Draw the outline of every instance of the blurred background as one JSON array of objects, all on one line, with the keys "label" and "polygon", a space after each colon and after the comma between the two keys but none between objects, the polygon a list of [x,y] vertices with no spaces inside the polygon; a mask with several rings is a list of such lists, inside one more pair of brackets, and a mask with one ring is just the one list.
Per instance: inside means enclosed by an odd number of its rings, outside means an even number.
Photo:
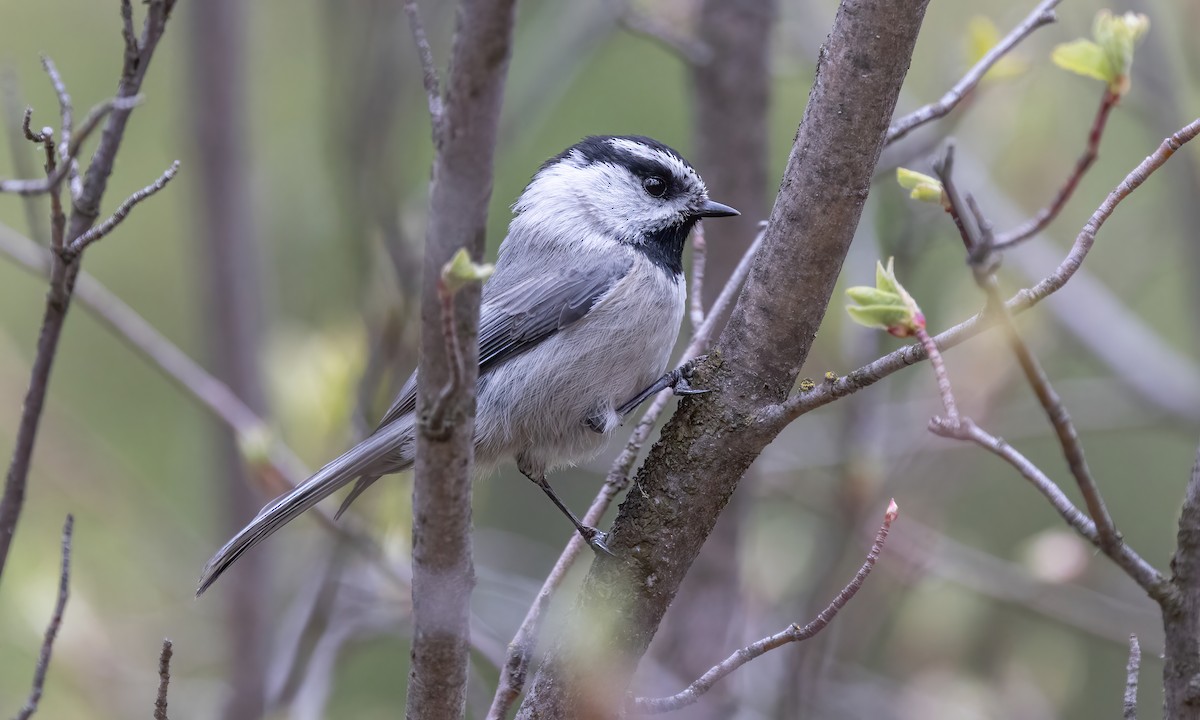
[{"label": "blurred background", "polygon": [[[150,714],[161,638],[175,641],[171,707],[181,717],[395,717],[406,696],[410,476],[387,477],[358,502],[343,526],[372,540],[369,550],[307,516],[281,531],[198,601],[192,595],[203,562],[281,486],[265,449],[276,439],[316,468],[371,428],[415,362],[415,307],[431,149],[427,113],[410,37],[399,0],[182,1],[151,69],[104,201],[105,213],[180,158],[180,176],[87,254],[86,272],[203,367],[221,376],[265,425],[242,426],[240,437],[77,302],[70,313],[38,442],[27,503],[0,592],[0,708],[9,713],[24,701],[57,586],[60,530],[67,512],[76,516],[71,597],[49,675],[42,717],[126,718]],[[826,633],[755,660],[677,718],[1088,718],[1117,715],[1131,631],[1143,639],[1143,709],[1158,708],[1161,637],[1156,607],[1127,579],[1073,535],[1035,491],[993,456],[931,436],[924,425],[940,409],[931,371],[923,364],[795,422],[753,467],[702,553],[638,673],[638,694],[671,695],[733,650],[822,609],[859,566],[891,496],[902,511],[875,575]],[[693,159],[717,199],[741,208],[745,222],[709,228],[706,296],[712,299],[771,206],[835,2],[564,2],[522,1],[497,158],[489,237],[492,253],[504,235],[512,203],[540,162],[587,134],[646,133]],[[1189,146],[1119,208],[1068,288],[1019,320],[1079,425],[1094,473],[1127,540],[1162,569],[1174,547],[1175,519],[1200,429],[1200,151]],[[937,207],[913,205],[893,181],[897,163],[925,172],[943,137],[957,138],[959,177],[1003,230],[1048,202],[1081,153],[1103,86],[1051,66],[1052,46],[1090,33],[1096,0],[1065,0],[1055,23],[1020,45],[1012,73],[991,77],[955,114],[887,149],[841,283],[869,284],[875,259],[896,255],[899,275],[940,331],[982,307],[953,227]],[[1006,258],[1003,279],[1010,292],[1051,271],[1103,196],[1166,136],[1198,114],[1200,3],[1133,0],[1152,25],[1135,58],[1133,88],[1113,114],[1097,162],[1055,224]],[[57,106],[38,53],[56,60],[80,113],[113,93],[122,53],[117,1],[0,2],[0,81],[7,142],[0,143],[0,177],[37,177],[39,149],[19,138],[20,112],[32,105],[35,127],[57,124]],[[476,569],[471,717],[483,717],[506,645],[572,530],[538,490],[508,466],[475,486]],[[986,335],[946,355],[963,410],[1017,446],[1077,498],[1050,428],[999,336]],[[932,2],[898,111],[937,99],[971,64],[981,15],[1006,34],[1034,3]],[[46,293],[43,279],[0,257],[0,456],[9,457]],[[847,373],[900,343],[847,322],[840,289],[801,376]],[[563,499],[582,513],[625,440],[619,435],[593,463],[554,476]],[[47,241],[45,202],[0,195],[0,236]],[[695,70],[668,44],[627,31],[632,17],[667,28],[710,62]],[[437,59],[449,54],[453,4],[422,3]],[[557,599],[543,638],[552,636],[588,563],[584,558]],[[725,58],[738,32],[749,32],[760,56]]]}]

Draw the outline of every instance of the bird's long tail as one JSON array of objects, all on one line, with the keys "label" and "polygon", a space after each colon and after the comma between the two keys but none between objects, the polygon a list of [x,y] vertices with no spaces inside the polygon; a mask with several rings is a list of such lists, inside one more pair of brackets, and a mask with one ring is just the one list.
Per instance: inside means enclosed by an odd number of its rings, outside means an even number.
[{"label": "bird's long tail", "polygon": [[203,571],[197,591],[198,597],[227,569],[248,550],[261,542],[287,523],[356,478],[380,474],[380,468],[386,468],[383,473],[398,472],[404,464],[395,462],[398,452],[412,437],[412,419],[399,419],[384,427],[323,467],[315,474],[284,495],[265,506],[254,520],[224,545],[209,561]]}]

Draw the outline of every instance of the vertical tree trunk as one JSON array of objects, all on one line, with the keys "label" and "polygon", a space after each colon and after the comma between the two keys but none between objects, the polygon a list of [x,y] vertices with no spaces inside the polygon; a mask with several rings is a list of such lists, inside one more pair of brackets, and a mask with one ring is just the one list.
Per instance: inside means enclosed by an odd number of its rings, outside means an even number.
[{"label": "vertical tree trunk", "polygon": [[566,631],[555,641],[522,706],[518,718],[616,717],[631,677],[700,548],[749,464],[776,435],[781,426],[759,420],[762,409],[787,398],[821,321],[857,225],[924,14],[926,0],[843,0],[820,58],[816,76],[763,243],[744,290],[708,364],[700,369],[696,382],[714,392],[684,401],[636,476],[643,493],[630,493],[621,507],[610,544],[616,557],[595,559]]},{"label": "vertical tree trunk", "polygon": [[[249,177],[244,77],[246,24],[245,3],[235,0],[208,0],[191,4],[191,65],[194,104],[187,111],[195,126],[197,175],[201,191],[196,216],[203,281],[205,320],[210,356],[216,374],[260,416],[266,416],[266,398],[258,362],[263,331],[263,311],[261,295],[262,260],[254,225]],[[222,716],[228,720],[249,720],[262,717],[266,642],[264,618],[269,562],[265,551],[247,554],[230,573],[227,583],[230,650],[229,675],[230,693]],[[249,480],[234,436],[226,433],[220,440],[225,528],[234,533],[263,505]]]},{"label": "vertical tree trunk", "polygon": [[[438,288],[442,268],[459,249],[465,248],[476,263],[483,258],[488,203],[491,195],[496,137],[515,20],[515,0],[463,0],[460,4],[442,115],[434,122],[435,157],[433,165],[423,277],[417,414],[419,422],[413,492],[413,636],[407,706],[409,720],[440,720],[464,715],[469,645],[469,600],[474,581],[471,541],[471,475],[478,352],[477,340],[480,287],[473,283],[457,293],[447,328]],[[462,384],[439,400],[450,379],[452,358],[447,349],[447,333],[455,333],[461,354]],[[431,427],[425,420],[435,403],[445,402],[447,425],[443,428]]]},{"label": "vertical tree trunk", "polygon": [[1165,639],[1163,681],[1164,685],[1164,715],[1170,720],[1195,720],[1200,718],[1200,448],[1187,487],[1179,523],[1176,552],[1171,564],[1173,573],[1172,582],[1176,591],[1169,602],[1162,603]]},{"label": "vertical tree trunk", "polygon": [[[773,26],[777,15],[777,0],[703,0],[700,9],[698,37],[711,51],[711,61],[690,67],[694,97],[696,162],[713,198],[739,209],[742,215],[706,225],[706,279],[702,294],[705,307],[709,308],[757,233],[759,224],[769,209],[768,180],[768,117],[771,89],[769,60]],[[655,640],[654,653],[683,677],[697,677],[731,650],[729,632],[695,632],[696,628],[714,621],[741,616],[741,587],[729,574],[736,558],[745,506],[735,496],[708,539]],[[729,717],[729,708],[716,701],[721,687],[688,713],[698,719]]]}]

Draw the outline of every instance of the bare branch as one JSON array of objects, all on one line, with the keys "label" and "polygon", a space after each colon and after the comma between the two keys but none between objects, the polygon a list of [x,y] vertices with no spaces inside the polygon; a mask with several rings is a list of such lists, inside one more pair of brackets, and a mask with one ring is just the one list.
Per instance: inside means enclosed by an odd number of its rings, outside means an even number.
[{"label": "bare branch", "polygon": [[972,442],[996,455],[1010,464],[1044,496],[1065,521],[1083,537],[1103,551],[1152,598],[1160,603],[1167,602],[1171,593],[1170,583],[1163,575],[1123,542],[1109,552],[1101,544],[1100,537],[1093,522],[1070,501],[1058,485],[1033,463],[1005,441],[983,430],[969,418],[963,416],[957,426],[952,426],[937,417],[930,422],[930,430],[939,436]]},{"label": "bare branch", "polygon": [[129,196],[114,212],[109,218],[102,223],[93,227],[76,239],[66,248],[66,252],[75,255],[79,254],[91,244],[112,232],[128,215],[136,205],[163,189],[174,178],[178,171],[180,164],[177,159],[156,181]]},{"label": "bare branch", "polygon": [[159,660],[159,684],[155,703],[154,720],[168,720],[168,688],[170,680],[170,664],[173,653],[173,645],[169,639],[164,639]]},{"label": "bare branch", "polygon": [[73,104],[64,82],[55,64],[48,55],[42,55],[42,61],[43,67],[50,80],[59,102],[60,118],[61,123],[58,150],[60,158],[63,163],[70,165],[68,172],[68,181],[72,196],[76,196],[82,189],[82,185],[78,175],[78,166],[76,161],[69,153],[73,131]]},{"label": "bare branch", "polygon": [[31,691],[26,703],[15,716],[15,720],[28,720],[36,711],[41,698],[55,640],[61,624],[69,594],[70,563],[73,526],[73,516],[68,514],[62,531],[62,554],[58,595],[51,618],[46,629],[38,661],[35,670]]},{"label": "bare branch", "polygon": [[1120,99],[1120,95],[1106,87],[1090,131],[1085,151],[1077,161],[1073,171],[1048,205],[1040,210],[1035,216],[1016,228],[997,237],[995,243],[995,248],[999,250],[1011,247],[1037,234],[1046,227],[1055,219],[1072,196],[1080,181],[1098,157],[1100,143],[1109,115]]},{"label": "bare branch", "polygon": [[1176,547],[1171,563],[1173,596],[1161,604],[1165,638],[1163,679],[1164,693],[1164,717],[1186,717],[1194,713],[1196,689],[1200,684],[1200,447],[1198,447],[1179,516]]},{"label": "bare branch", "polygon": [[956,401],[943,359],[935,343],[924,327],[917,327],[917,336],[934,370],[939,391],[948,420],[952,423],[957,424],[960,417]]},{"label": "bare branch", "polygon": [[406,711],[409,717],[460,717],[465,710],[470,641],[470,597],[474,584],[471,514],[475,390],[478,367],[479,286],[471,283],[455,294],[453,328],[462,356],[462,374],[457,390],[447,397],[442,395],[452,370],[444,336],[444,317],[436,286],[446,263],[461,249],[476,260],[483,255],[488,203],[492,188],[496,142],[504,87],[512,48],[516,0],[463,0],[458,11],[439,132],[434,134],[435,153],[429,194],[421,304],[421,336],[416,411],[421,418],[436,404],[445,402],[448,421],[440,434],[423,421],[417,429],[412,502],[413,636]]},{"label": "bare branch", "polygon": [[1141,650],[1137,634],[1131,634],[1129,638],[1129,657],[1127,665],[1127,673],[1125,689],[1123,700],[1123,720],[1137,720],[1137,699],[1141,658]]},{"label": "bare branch", "polygon": [[705,315],[703,304],[703,286],[707,256],[703,221],[697,224],[692,236],[692,281],[689,290],[690,297],[689,316],[693,334],[697,332],[704,323]]},{"label": "bare branch", "polygon": [[876,564],[898,512],[894,498],[889,504],[882,523],[864,562],[853,578],[837,595],[826,608],[807,624],[802,627],[794,623],[784,630],[754,643],[737,651],[712,668],[682,691],[672,696],[663,698],[637,698],[631,703],[633,712],[644,714],[658,714],[674,711],[695,703],[720,680],[747,663],[769,651],[790,643],[808,640],[826,628],[839,612],[858,592]]},{"label": "bare branch", "polygon": [[[973,225],[959,220],[965,212],[951,171],[952,149],[950,145],[943,161],[935,165],[935,170],[943,184],[949,202],[948,211],[955,219],[967,247],[976,282],[986,295],[988,311],[998,315],[1005,330],[1007,339],[1028,381],[1056,432],[1061,448],[1087,506],[1089,514],[1097,528],[1101,547],[1111,556],[1122,541],[1088,466],[1077,431],[1063,402],[1052,386],[1040,363],[1019,334],[1012,315],[1005,306],[995,275],[994,239],[990,223],[970,194],[966,194],[966,201],[974,221]],[[931,358],[939,357],[935,346]]]},{"label": "bare branch", "polygon": [[684,35],[676,30],[671,24],[656,17],[639,12],[628,0],[609,0],[616,14],[616,23],[628,32],[652,40],[690,65],[703,66],[712,61],[713,50],[697,38]]},{"label": "bare branch", "polygon": [[890,144],[903,137],[916,128],[948,114],[976,87],[990,68],[1023,40],[1041,27],[1056,21],[1055,7],[1062,0],[1042,0],[1029,15],[982,58],[938,101],[922,107],[894,121],[889,128],[886,143]]},{"label": "bare branch", "polygon": [[[508,648],[508,656],[501,670],[501,678],[487,720],[503,720],[524,687],[530,661],[541,626],[542,617],[554,593],[560,586],[585,545],[577,532],[573,534],[540,589]],[[630,472],[641,450],[670,399],[672,390],[664,390],[658,394],[643,415],[622,452],[614,462],[600,491],[583,517],[582,522],[590,526],[598,524],[612,502],[628,485]],[[758,234],[735,269],[684,353],[682,363],[697,357],[707,349],[717,324],[732,303],[746,278],[765,235],[765,226]]]},{"label": "bare branch", "polygon": [[465,364],[456,329],[454,294],[443,275],[437,281],[437,293],[440,304],[443,340],[446,346],[445,351],[448,359],[449,377],[428,414],[426,421],[432,432],[439,435],[447,432],[446,416],[451,400],[461,388],[465,371]]},{"label": "bare branch", "polygon": [[[1068,254],[1054,271],[1031,288],[1021,290],[1007,301],[1006,306],[1014,315],[1023,312],[1062,288],[1080,267],[1095,241],[1096,234],[1122,201],[1138,188],[1182,146],[1200,134],[1200,119],[1196,119],[1164,140],[1156,150],[1139,164],[1104,200],[1081,230]],[[804,414],[871,385],[903,368],[927,359],[921,345],[909,345],[882,357],[830,383],[819,384],[811,390],[794,394],[783,403],[766,407],[759,416],[762,421],[785,424]],[[952,348],[994,326],[998,319],[991,313],[977,315],[935,336],[933,340],[942,351]]]},{"label": "bare branch", "polygon": [[[26,486],[39,425],[52,369],[80,266],[78,259],[59,253],[52,264],[50,286],[46,298],[37,348],[0,503],[0,575],[3,571],[24,503]],[[116,155],[121,145],[131,109],[125,105],[137,96],[174,4],[174,0],[149,0],[141,40],[136,55],[126,54],[115,100],[108,114],[102,136],[83,180],[80,192],[74,197],[71,216],[63,236],[64,247],[89,230],[99,215],[99,206],[112,172]],[[60,164],[55,178],[48,178],[44,191],[56,188],[72,164],[65,162]],[[82,128],[71,140],[76,150],[86,134]],[[129,2],[124,0],[122,11],[129,11]],[[73,157],[69,146],[68,156]]]},{"label": "bare branch", "polygon": [[[157,330],[133,309],[92,276],[82,271],[78,278],[74,295],[80,305],[124,343],[200,406],[242,438],[262,436],[268,423],[248,406],[224,383],[212,375]],[[290,490],[311,474],[293,450],[270,433],[266,433],[270,443],[264,463],[256,463],[254,477],[264,498],[272,498]],[[344,522],[336,522],[331,514],[319,507],[314,509],[320,525],[333,535],[345,541],[370,561],[400,589],[407,589],[410,582],[393,568],[377,543],[361,530]],[[51,254],[36,243],[0,225],[0,254],[6,255],[24,269],[45,276],[50,275]]]},{"label": "bare branch", "polygon": [[415,0],[405,0],[403,6],[421,63],[423,84],[427,99],[433,137],[435,145],[439,143],[443,121],[443,102],[439,85],[437,68],[423,23]]},{"label": "bare branch", "polygon": [[[90,111],[79,131],[73,137],[67,149],[67,159],[73,161],[80,150],[81,145],[98,126],[101,120],[114,110],[129,110],[141,102],[140,96],[118,98],[101,103]],[[5,193],[26,196],[45,194],[56,189],[68,174],[71,166],[71,162],[62,162],[55,171],[42,180],[0,180],[0,193]]]}]

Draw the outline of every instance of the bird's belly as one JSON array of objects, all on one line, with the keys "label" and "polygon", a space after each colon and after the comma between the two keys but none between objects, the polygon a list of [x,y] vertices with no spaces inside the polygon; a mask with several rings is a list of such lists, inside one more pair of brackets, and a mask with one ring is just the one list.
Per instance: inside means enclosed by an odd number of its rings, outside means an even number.
[{"label": "bird's belly", "polygon": [[[664,286],[660,302],[633,308],[611,303],[598,305],[589,316],[521,355],[492,370],[481,384],[477,425],[477,454],[494,458],[523,454],[535,464],[551,467],[588,459],[603,446],[608,433],[619,423],[614,410],[660,377],[667,367],[681,321],[684,302],[682,290]],[[596,419],[605,432],[596,432],[587,422]]]}]

